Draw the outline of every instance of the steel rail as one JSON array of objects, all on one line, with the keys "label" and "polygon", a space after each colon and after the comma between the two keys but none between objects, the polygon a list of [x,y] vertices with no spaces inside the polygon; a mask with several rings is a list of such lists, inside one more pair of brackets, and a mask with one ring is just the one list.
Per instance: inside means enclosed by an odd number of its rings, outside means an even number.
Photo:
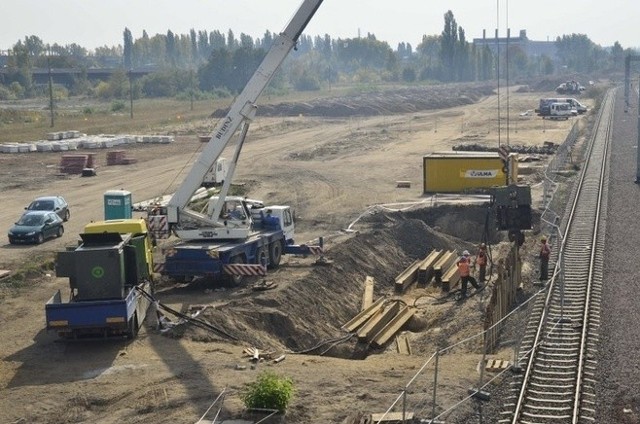
[{"label": "steel rail", "polygon": [[[590,339],[597,339],[595,335],[599,317],[599,294],[601,283],[598,261],[601,248],[599,229],[602,207],[605,200],[608,147],[610,142],[614,89],[604,99],[586,155],[587,159],[575,188],[573,200],[567,210],[567,224],[562,235],[553,276],[544,299],[536,303],[528,328],[536,328],[530,350],[525,352],[524,357],[529,356],[511,418],[499,422],[524,423],[577,423],[581,419],[592,421],[594,412],[593,408],[587,408],[593,396],[592,383],[585,385],[585,369],[591,362],[586,359],[590,348]],[[564,261],[568,256],[573,261],[569,264]],[[587,396],[585,386],[590,390]]]}]

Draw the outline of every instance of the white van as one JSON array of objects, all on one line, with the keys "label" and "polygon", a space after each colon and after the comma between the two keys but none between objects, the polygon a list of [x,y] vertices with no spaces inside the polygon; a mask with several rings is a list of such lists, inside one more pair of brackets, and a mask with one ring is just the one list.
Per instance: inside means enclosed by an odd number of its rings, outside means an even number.
[{"label": "white van", "polygon": [[566,120],[573,116],[577,116],[577,110],[573,109],[570,103],[562,102],[555,102],[550,104],[549,111],[548,115],[542,116],[545,118],[560,120]]}]

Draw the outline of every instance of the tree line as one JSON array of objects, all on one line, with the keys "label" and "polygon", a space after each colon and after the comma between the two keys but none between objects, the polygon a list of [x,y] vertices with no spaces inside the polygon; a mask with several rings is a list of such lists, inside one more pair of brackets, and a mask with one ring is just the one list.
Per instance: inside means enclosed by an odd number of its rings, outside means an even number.
[{"label": "tree line", "polygon": [[[620,68],[626,52],[618,42],[609,50],[595,44],[584,34],[563,35],[555,41],[557,57],[531,56],[516,42],[499,56],[488,45],[469,42],[464,28],[457,23],[452,12],[446,11],[442,33],[435,35],[424,35],[417,47],[403,41],[394,49],[371,33],[357,38],[333,38],[328,34],[317,36],[301,35],[295,50],[287,59],[269,87],[271,91],[313,90],[339,83],[373,84],[381,82],[456,82],[493,80],[499,69],[509,69],[509,76],[514,78],[550,75],[560,70],[588,73]],[[145,30],[137,40],[126,27],[123,32],[123,44],[115,47],[103,47],[90,51],[77,44],[64,45],[46,44],[36,36],[29,36],[17,42],[10,51],[6,71],[1,76],[0,99],[37,96],[43,91],[30,80],[33,68],[73,68],[114,67],[120,69],[107,81],[92,83],[83,75],[68,87],[57,87],[60,93],[92,95],[109,98],[128,96],[129,88],[126,71],[135,68],[155,69],[153,73],[135,81],[133,94],[137,97],[177,96],[181,93],[200,96],[213,95],[233,95],[242,89],[278,35],[267,31],[257,39],[243,33],[238,36],[230,29],[225,33],[219,31],[191,30],[189,34],[177,34],[170,32],[149,36]]]}]

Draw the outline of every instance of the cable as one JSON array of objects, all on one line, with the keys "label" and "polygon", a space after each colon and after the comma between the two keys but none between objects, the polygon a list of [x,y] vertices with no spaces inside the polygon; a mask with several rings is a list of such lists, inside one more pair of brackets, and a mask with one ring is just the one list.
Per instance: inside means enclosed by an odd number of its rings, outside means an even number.
[{"label": "cable", "polygon": [[150,294],[140,287],[136,286],[135,289],[148,299],[158,306],[159,308],[164,310],[188,322],[197,327],[207,330],[213,331],[230,339],[236,341],[240,340],[236,337],[219,328],[207,322],[190,316],[177,311],[161,303]]},{"label": "cable", "polygon": [[323,351],[320,355],[322,355],[336,345],[343,342],[347,341],[353,337],[356,333],[350,333],[346,335],[338,338],[323,341],[312,347],[304,350],[298,351],[287,351],[288,353],[295,354],[304,354],[309,353],[327,344],[332,343],[332,344],[327,350]]}]

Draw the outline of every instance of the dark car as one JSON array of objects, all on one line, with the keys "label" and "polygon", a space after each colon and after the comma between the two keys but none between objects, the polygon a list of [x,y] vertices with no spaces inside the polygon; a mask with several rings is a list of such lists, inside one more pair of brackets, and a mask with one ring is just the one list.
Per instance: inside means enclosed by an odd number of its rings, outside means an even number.
[{"label": "dark car", "polygon": [[56,213],[62,220],[66,222],[70,217],[70,212],[68,204],[63,197],[59,196],[45,196],[37,198],[30,203],[25,209],[29,211],[52,211]]},{"label": "dark car", "polygon": [[45,239],[53,237],[61,237],[64,233],[63,221],[55,212],[45,211],[26,211],[8,232],[8,236],[10,244],[23,243],[42,243]]}]

